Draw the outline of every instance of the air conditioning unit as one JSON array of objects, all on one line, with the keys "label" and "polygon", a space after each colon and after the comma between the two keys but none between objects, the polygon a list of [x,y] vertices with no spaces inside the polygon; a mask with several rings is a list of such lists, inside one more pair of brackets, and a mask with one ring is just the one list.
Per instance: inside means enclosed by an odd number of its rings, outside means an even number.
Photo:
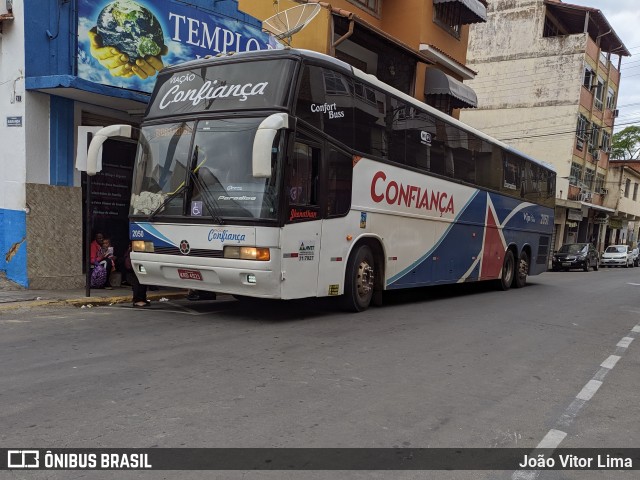
[{"label": "air conditioning unit", "polygon": [[590,192],[588,193],[581,193],[580,196],[580,200],[586,202],[591,202],[592,198],[592,194]]}]

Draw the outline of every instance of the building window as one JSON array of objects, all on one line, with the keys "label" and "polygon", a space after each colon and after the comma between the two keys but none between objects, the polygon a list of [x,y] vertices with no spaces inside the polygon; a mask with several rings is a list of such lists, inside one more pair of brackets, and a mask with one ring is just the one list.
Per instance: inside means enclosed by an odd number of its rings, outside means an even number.
[{"label": "building window", "polygon": [[603,130],[602,133],[602,139],[600,149],[606,153],[610,153],[611,136],[609,132]]},{"label": "building window", "polygon": [[584,69],[583,86],[586,88],[590,90],[594,84],[595,73],[591,66],[587,64],[586,63]]},{"label": "building window", "polygon": [[587,118],[583,115],[579,113],[576,132],[577,139],[576,146],[577,149],[582,151],[584,146],[584,142],[586,139],[589,126],[589,122]]},{"label": "building window", "polygon": [[604,90],[604,81],[598,76],[594,95],[595,95],[594,101],[595,107],[599,110],[603,110]]},{"label": "building window", "polygon": [[570,176],[569,178],[570,184],[577,185],[580,180],[581,180],[582,174],[582,166],[574,162],[572,162],[571,167]]},{"label": "building window", "polygon": [[609,87],[608,90],[607,94],[606,107],[607,108],[611,110],[615,109],[615,92],[613,88]]},{"label": "building window", "polygon": [[383,0],[349,0],[350,2],[355,4],[368,11],[373,13],[377,15],[380,13],[380,7]]},{"label": "building window", "polygon": [[460,5],[456,2],[447,2],[443,3],[434,4],[434,22],[446,30],[456,38],[460,38],[461,22],[461,14]]},{"label": "building window", "polygon": [[600,54],[600,62],[607,67],[609,62],[607,53],[603,51],[601,51]]},{"label": "building window", "polygon": [[588,191],[592,191],[595,175],[595,171],[590,169],[586,169],[585,172],[584,182],[584,186]]},{"label": "building window", "polygon": [[624,197],[629,198],[631,181],[630,179],[626,179],[625,184],[625,188]]},{"label": "building window", "polygon": [[588,151],[594,158],[598,158],[599,147],[600,127],[592,123],[588,143]]},{"label": "building window", "polygon": [[603,193],[604,185],[604,175],[602,174],[596,174],[595,184],[594,191],[601,194]]},{"label": "building window", "polygon": [[638,183],[634,183],[633,196],[633,200],[635,201],[637,200],[638,188]]}]

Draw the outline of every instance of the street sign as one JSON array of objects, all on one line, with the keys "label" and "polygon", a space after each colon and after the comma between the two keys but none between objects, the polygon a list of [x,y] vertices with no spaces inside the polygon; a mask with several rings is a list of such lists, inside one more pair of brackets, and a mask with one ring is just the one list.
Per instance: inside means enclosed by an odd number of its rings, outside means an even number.
[{"label": "street sign", "polygon": [[23,117],[21,116],[8,116],[6,117],[7,123],[7,127],[22,127],[22,121]]}]

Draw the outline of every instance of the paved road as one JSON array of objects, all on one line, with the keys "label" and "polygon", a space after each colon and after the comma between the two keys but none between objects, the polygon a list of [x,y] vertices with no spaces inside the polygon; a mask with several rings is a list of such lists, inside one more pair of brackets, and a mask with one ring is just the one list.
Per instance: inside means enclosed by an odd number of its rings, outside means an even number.
[{"label": "paved road", "polygon": [[[133,309],[126,305],[88,309],[66,308],[7,312],[0,317],[0,444],[4,446],[82,447],[534,447],[544,440],[563,447],[640,447],[640,404],[637,399],[640,377],[640,269],[602,269],[597,272],[548,273],[531,279],[527,288],[502,292],[480,285],[429,289],[387,296],[385,306],[357,314],[345,314],[323,301],[244,305],[236,301],[155,303],[150,310]],[[337,476],[330,472],[266,472],[217,474],[213,472],[170,473],[131,473],[33,472],[29,477],[5,472],[8,478],[386,478],[512,478],[513,472],[477,472],[351,473]],[[630,472],[542,472],[540,479],[637,478]]]}]

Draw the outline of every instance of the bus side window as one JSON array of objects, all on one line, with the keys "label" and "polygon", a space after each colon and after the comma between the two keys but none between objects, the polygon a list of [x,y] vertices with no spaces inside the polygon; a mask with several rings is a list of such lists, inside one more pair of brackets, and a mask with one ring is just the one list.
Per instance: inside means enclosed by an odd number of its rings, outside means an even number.
[{"label": "bus side window", "polygon": [[349,212],[351,204],[352,176],[353,168],[352,157],[334,149],[329,150],[328,166],[327,209],[327,217],[343,216]]},{"label": "bus side window", "polygon": [[289,180],[287,188],[287,193],[289,197],[289,203],[299,205],[318,205],[318,190],[317,186],[318,180],[318,171],[320,155],[320,149],[301,142],[296,142],[294,146],[294,151],[289,163]]}]

